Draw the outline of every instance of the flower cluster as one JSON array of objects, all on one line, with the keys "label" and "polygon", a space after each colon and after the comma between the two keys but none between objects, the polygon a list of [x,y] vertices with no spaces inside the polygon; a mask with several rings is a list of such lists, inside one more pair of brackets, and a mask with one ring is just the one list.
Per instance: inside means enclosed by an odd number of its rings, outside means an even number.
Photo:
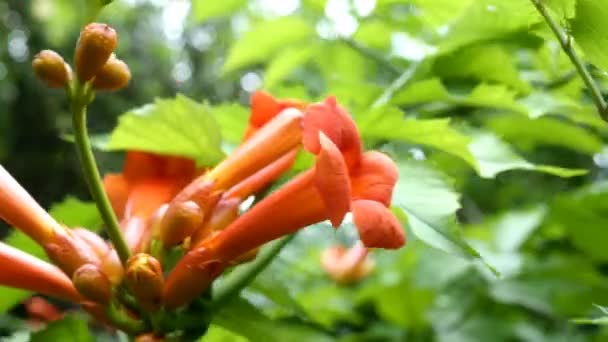
[{"label": "flower cluster", "polygon": [[[90,153],[81,153],[86,172],[95,174],[92,192],[107,225],[112,242],[82,227],[66,227],[52,218],[5,169],[0,166],[0,218],[21,230],[43,247],[52,265],[0,242],[0,284],[29,290],[78,303],[100,321],[134,333],[155,332],[167,333],[162,323],[163,316],[193,302],[229,267],[254,259],[261,245],[327,219],[338,229],[347,213],[351,213],[361,241],[351,252],[338,251],[325,257],[327,270],[337,281],[348,282],[361,278],[371,271],[371,265],[365,259],[369,248],[399,248],[405,244],[404,231],[389,207],[393,189],[398,177],[396,166],[388,156],[376,151],[365,151],[354,121],[333,97],[311,104],[293,100],[278,100],[261,90],[252,95],[251,115],[242,143],[227,157],[213,168],[198,170],[193,160],[138,151],[127,151],[123,172],[105,175],[102,186]],[[50,86],[67,88],[80,129],[76,144],[81,148],[86,139],[81,118],[94,90],[109,90],[124,86],[128,80],[128,68],[112,55],[118,41],[114,30],[103,24],[89,24],[81,33],[75,57],[77,79],[73,81],[70,67],[56,53],[44,52],[35,57],[33,65],[38,76]],[[288,180],[266,195],[271,186],[291,169],[297,154],[302,151],[315,155],[314,166]],[[241,213],[242,203],[253,195],[256,203]]]}]

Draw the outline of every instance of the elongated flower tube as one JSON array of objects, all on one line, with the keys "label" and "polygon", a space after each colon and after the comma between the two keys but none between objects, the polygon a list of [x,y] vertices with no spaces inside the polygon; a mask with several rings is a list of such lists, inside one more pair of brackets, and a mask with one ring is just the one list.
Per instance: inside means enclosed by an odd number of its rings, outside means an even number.
[{"label": "elongated flower tube", "polygon": [[[355,223],[362,223],[359,232],[363,243],[368,247],[399,248],[405,243],[403,231],[398,221],[386,206],[396,180],[396,166],[386,155],[375,152],[362,153],[361,144],[356,127],[346,112],[339,107],[332,97],[322,103],[310,106],[305,112],[303,138],[305,147],[317,155],[315,167],[298,176],[267,197],[219,233],[203,241],[183,258],[168,277],[165,288],[165,305],[171,309],[186,303],[208,286],[219,273],[235,258],[265,243],[312,224],[328,219],[337,228],[354,202]],[[367,220],[358,217],[365,212],[374,214],[373,219]],[[259,132],[252,139],[259,137]]]},{"label": "elongated flower tube", "polygon": [[37,292],[42,294],[76,302],[80,301],[82,297],[74,287],[71,281],[61,270],[54,266],[22,251],[0,242],[0,264],[3,268],[0,272],[0,284],[6,286]]},{"label": "elongated flower tube", "polygon": [[53,231],[63,229],[30,195],[0,164],[0,218],[22,231],[27,235],[40,244],[45,244],[53,235]]},{"label": "elongated flower tube", "polygon": [[272,163],[234,186],[224,193],[222,197],[214,208],[209,218],[201,228],[192,236],[191,246],[195,246],[215,232],[224,229],[238,217],[239,207],[242,202],[250,196],[262,190],[268,186],[288,170],[292,167],[298,149],[294,149]]}]

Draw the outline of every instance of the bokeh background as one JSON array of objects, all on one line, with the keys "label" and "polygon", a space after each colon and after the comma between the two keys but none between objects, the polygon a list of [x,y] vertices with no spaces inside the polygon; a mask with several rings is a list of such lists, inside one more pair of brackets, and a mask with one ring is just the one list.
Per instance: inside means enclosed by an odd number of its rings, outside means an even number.
[{"label": "bokeh background", "polygon": [[[324,224],[306,229],[243,294],[244,299],[214,323],[205,341],[319,341],[608,341],[608,331],[600,324],[580,324],[575,319],[603,319],[608,303],[608,199],[606,135],[608,124],[600,119],[580,78],[529,0],[219,0],[115,0],[98,17],[119,31],[118,56],[129,64],[133,77],[129,87],[116,93],[99,94],[89,111],[89,130],[102,140],[115,128],[122,114],[160,98],[173,98],[178,92],[198,101],[208,103],[229,143],[241,134],[242,125],[229,125],[245,111],[250,94],[257,89],[267,89],[277,96],[316,100],[332,93],[355,117],[368,146],[384,150],[398,159],[402,177],[395,196],[395,209],[406,224],[408,246],[397,252],[373,251],[376,269],[372,276],[350,287],[334,284],[318,265],[321,250],[334,244],[352,244],[357,237],[352,225],[335,232]],[[79,30],[91,17],[94,0],[6,0],[0,3],[0,161],[45,208],[62,201],[69,195],[86,202],[89,198],[69,136],[71,121],[62,91],[46,89],[31,72],[31,59],[40,49],[51,48],[71,61]],[[591,73],[603,90],[607,86],[608,46],[603,1],[581,0],[546,0],[552,14],[573,35]],[[102,171],[121,169],[122,153],[97,152]],[[24,316],[19,306],[8,305],[1,329],[7,337],[15,332],[14,318]]]}]

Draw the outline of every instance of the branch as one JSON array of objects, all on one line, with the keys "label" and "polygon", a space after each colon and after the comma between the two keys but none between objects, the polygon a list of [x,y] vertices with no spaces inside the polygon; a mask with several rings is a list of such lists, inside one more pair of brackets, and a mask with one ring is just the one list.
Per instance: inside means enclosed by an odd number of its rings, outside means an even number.
[{"label": "branch", "polygon": [[591,93],[593,100],[602,119],[608,122],[608,107],[602,95],[600,88],[590,75],[583,62],[574,49],[572,42],[572,38],[556,21],[551,15],[545,6],[542,0],[531,0],[533,4],[550,27],[557,38],[562,48],[574,65],[580,76]]},{"label": "branch", "polygon": [[413,62],[408,69],[407,69],[387,87],[381,95],[372,103],[372,108],[379,107],[389,102],[396,92],[403,88],[407,84],[412,80],[418,69],[420,62]]}]

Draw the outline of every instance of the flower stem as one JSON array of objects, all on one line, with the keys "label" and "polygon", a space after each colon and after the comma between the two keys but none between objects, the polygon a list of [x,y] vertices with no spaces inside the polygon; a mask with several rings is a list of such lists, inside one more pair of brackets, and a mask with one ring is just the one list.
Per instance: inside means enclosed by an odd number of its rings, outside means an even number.
[{"label": "flower stem", "polygon": [[395,94],[396,92],[400,90],[412,81],[418,70],[421,62],[412,62],[412,64],[395,79],[373,103],[372,106],[374,108],[379,107],[388,103]]},{"label": "flower stem", "polygon": [[575,67],[580,76],[591,93],[592,98],[602,119],[608,122],[608,106],[602,95],[601,90],[588,71],[580,57],[575,50],[572,43],[572,38],[556,21],[551,15],[545,6],[542,0],[531,0],[533,4],[552,30],[563,50],[567,55]]},{"label": "flower stem", "polygon": [[213,297],[210,304],[213,309],[218,309],[227,301],[237,294],[244,288],[260,273],[267,267],[274,258],[282,249],[286,245],[294,238],[296,234],[292,234],[280,240],[261,252],[259,256],[252,262],[238,268],[225,279],[213,292]]},{"label": "flower stem", "polygon": [[119,224],[103,187],[101,179],[92,150],[87,131],[86,122],[86,107],[88,103],[86,92],[77,86],[71,99],[72,103],[72,113],[73,127],[78,154],[85,178],[91,194],[106,225],[108,235],[114,246],[123,265],[125,265],[130,255],[130,251],[120,229]]}]

